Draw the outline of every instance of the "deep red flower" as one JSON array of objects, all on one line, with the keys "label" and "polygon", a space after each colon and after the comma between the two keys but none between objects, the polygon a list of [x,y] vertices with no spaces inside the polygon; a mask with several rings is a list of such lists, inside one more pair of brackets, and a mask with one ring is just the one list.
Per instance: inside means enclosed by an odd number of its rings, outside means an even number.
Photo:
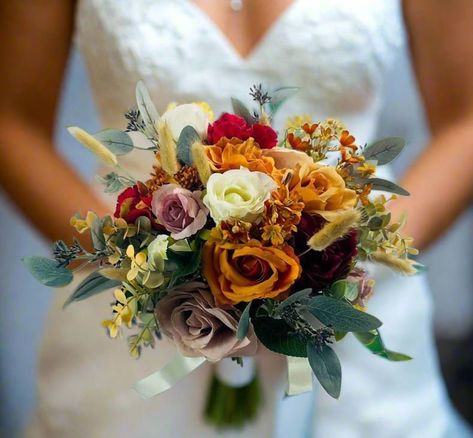
[{"label": "deep red flower", "polygon": [[[354,258],[357,254],[357,232],[354,230],[345,237],[335,242],[323,251],[309,251],[300,257],[300,261],[302,268],[302,274],[298,284],[298,289],[307,288],[311,288],[315,291],[319,291],[326,286],[336,281],[347,277],[352,267]],[[324,225],[325,220],[319,216],[314,216],[303,212],[295,238],[295,245],[298,254],[307,250],[307,240]]]},{"label": "deep red flower", "polygon": [[249,125],[243,117],[229,113],[225,113],[212,124],[208,125],[207,138],[209,144],[216,144],[221,138],[225,137],[229,139],[235,137],[243,141],[247,140],[249,137],[253,137],[258,144],[263,149],[270,149],[277,145],[277,134],[271,127],[257,123]]},{"label": "deep red flower", "polygon": [[277,133],[269,126],[256,123],[252,127],[252,133],[251,135],[262,149],[271,149],[277,145]]},{"label": "deep red flower", "polygon": [[152,196],[148,191],[147,187],[144,184],[141,183],[127,188],[118,196],[114,216],[117,218],[123,218],[128,223],[133,224],[138,217],[145,216],[149,218],[152,224],[156,223],[155,217],[151,210],[151,204]]},{"label": "deep red flower", "polygon": [[209,144],[215,144],[223,137],[230,139],[235,137],[241,140],[247,140],[251,135],[251,128],[247,123],[243,117],[228,113],[224,113],[212,124],[208,125],[207,138]]}]

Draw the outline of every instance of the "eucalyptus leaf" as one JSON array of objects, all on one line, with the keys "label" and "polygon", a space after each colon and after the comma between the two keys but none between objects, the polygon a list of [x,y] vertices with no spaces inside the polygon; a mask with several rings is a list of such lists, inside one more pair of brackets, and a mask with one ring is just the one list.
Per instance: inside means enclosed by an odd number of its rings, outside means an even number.
[{"label": "eucalyptus leaf", "polygon": [[191,146],[195,143],[200,141],[200,137],[196,130],[191,126],[185,126],[182,130],[179,137],[177,144],[177,153],[178,159],[182,162],[187,165],[192,165]]},{"label": "eucalyptus leaf", "polygon": [[295,94],[299,91],[300,87],[288,86],[282,86],[284,87],[279,87],[271,91],[271,99],[269,103],[269,108],[271,115],[274,115],[285,102]]},{"label": "eucalyptus leaf", "polygon": [[246,337],[249,329],[250,321],[250,314],[251,302],[249,302],[246,306],[241,316],[238,324],[237,331],[236,335],[238,339],[242,340]]},{"label": "eucalyptus leaf", "polygon": [[100,218],[96,217],[93,222],[91,228],[91,236],[93,245],[95,249],[100,251],[101,250],[105,249],[106,245],[105,241],[105,237],[103,233],[102,225],[102,221]]},{"label": "eucalyptus leaf", "polygon": [[320,384],[332,398],[339,399],[341,388],[342,372],[340,362],[335,352],[329,346],[324,344],[320,345],[316,345],[315,343],[309,342],[307,345],[307,356],[311,367]]},{"label": "eucalyptus leaf", "polygon": [[312,289],[308,288],[307,288],[294,293],[287,298],[279,304],[277,308],[277,312],[279,313],[286,308],[298,302],[304,302],[309,298],[311,293],[312,293]]},{"label": "eucalyptus leaf", "polygon": [[148,91],[146,87],[142,81],[138,81],[136,88],[136,100],[140,115],[145,125],[145,134],[150,138],[157,138],[158,134],[156,126],[160,116],[155,106],[152,101]]},{"label": "eucalyptus leaf", "polygon": [[90,297],[102,292],[121,285],[121,282],[116,280],[112,280],[103,276],[98,272],[93,272],[83,280],[65,302],[63,307],[67,307],[70,303],[84,300]]},{"label": "eucalyptus leaf", "polygon": [[368,178],[367,183],[371,184],[373,190],[378,190],[396,194],[404,196],[408,196],[411,194],[407,190],[392,182],[384,179],[378,178]]},{"label": "eucalyptus leaf", "polygon": [[254,124],[257,120],[256,119],[251,113],[248,109],[243,102],[236,98],[231,98],[232,107],[235,114],[240,116],[244,118],[246,122],[250,125]]},{"label": "eucalyptus leaf", "polygon": [[275,319],[264,316],[252,318],[252,323],[256,334],[259,340],[265,347],[274,352],[288,356],[301,357],[307,357],[306,341],[300,336],[288,325],[282,319]]},{"label": "eucalyptus leaf", "polygon": [[339,299],[344,298],[347,290],[347,281],[345,280],[340,280],[333,283],[330,288],[330,294],[334,297]]},{"label": "eucalyptus leaf", "polygon": [[398,362],[399,361],[408,361],[413,359],[410,356],[400,353],[389,350],[385,347],[384,343],[380,334],[378,330],[373,331],[360,333],[354,333],[355,337],[369,350],[374,354],[378,356],[382,357],[390,361]]},{"label": "eucalyptus leaf", "polygon": [[107,147],[110,151],[116,155],[124,155],[132,151],[134,147],[133,142],[129,135],[125,132],[119,130],[111,129],[106,129],[95,134],[94,137]]},{"label": "eucalyptus leaf", "polygon": [[59,266],[57,261],[45,257],[35,256],[28,256],[21,259],[29,271],[33,276],[35,278],[45,286],[56,288],[63,287],[69,284],[73,278],[72,272],[66,266]]},{"label": "eucalyptus leaf", "polygon": [[373,143],[364,149],[363,154],[366,160],[376,160],[379,165],[383,165],[387,164],[396,158],[400,153],[403,149],[405,145],[405,139],[398,137],[389,137],[377,141]]},{"label": "eucalyptus leaf", "polygon": [[[169,287],[175,286],[178,280],[194,273],[198,270],[200,266],[202,253],[201,248],[202,243],[198,243],[196,247],[192,247],[192,252],[177,252],[170,249],[167,254],[168,258],[167,265],[172,266],[171,278],[169,283]],[[194,246],[195,242],[193,242]]]},{"label": "eucalyptus leaf", "polygon": [[349,332],[362,332],[376,329],[382,325],[381,321],[371,315],[356,309],[346,302],[330,297],[324,295],[320,295],[312,299],[307,308],[314,316],[324,324],[331,327],[335,330]]},{"label": "eucalyptus leaf", "polygon": [[347,288],[345,294],[345,298],[350,301],[355,301],[359,294],[358,284],[351,282],[347,282]]},{"label": "eucalyptus leaf", "polygon": [[121,191],[125,188],[131,185],[131,182],[127,181],[122,177],[115,172],[112,172],[102,177],[98,175],[96,177],[97,181],[105,186],[104,193],[116,193]]}]

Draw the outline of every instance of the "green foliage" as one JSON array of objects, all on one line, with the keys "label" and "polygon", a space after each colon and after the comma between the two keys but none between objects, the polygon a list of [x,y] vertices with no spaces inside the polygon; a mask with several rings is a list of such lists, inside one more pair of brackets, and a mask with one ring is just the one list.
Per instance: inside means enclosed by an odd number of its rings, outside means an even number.
[{"label": "green foliage", "polygon": [[94,247],[97,251],[103,251],[106,247],[105,237],[103,231],[103,220],[98,217],[96,217],[92,224],[90,231],[91,235],[92,242]]},{"label": "green foliage", "polygon": [[177,252],[170,249],[168,251],[168,257],[167,268],[170,272],[171,276],[168,287],[170,288],[176,285],[179,279],[180,280],[199,271],[202,255],[202,246],[203,242],[198,238],[191,243],[192,252]]},{"label": "green foliage", "polygon": [[254,124],[256,121],[256,119],[250,112],[243,102],[236,98],[231,98],[232,107],[235,114],[240,116],[243,117],[248,124]]},{"label": "green foliage", "polygon": [[248,332],[250,323],[250,314],[251,302],[249,302],[242,313],[238,324],[236,336],[240,340],[245,338]]},{"label": "green foliage", "polygon": [[84,300],[99,293],[103,292],[118,286],[122,283],[115,280],[108,279],[97,272],[93,272],[81,282],[75,290],[69,297],[64,304],[64,307],[68,306],[70,303]]},{"label": "green foliage", "polygon": [[387,164],[396,158],[401,152],[405,146],[405,142],[403,138],[395,137],[389,137],[376,141],[364,149],[363,154],[366,160],[376,160],[378,165],[383,165]]},{"label": "green foliage", "polygon": [[119,130],[111,129],[106,129],[95,134],[94,137],[107,147],[110,151],[116,155],[124,155],[132,151],[134,147],[133,142],[129,135],[125,132]]},{"label": "green foliage", "polygon": [[327,296],[321,295],[312,299],[307,308],[309,312],[325,325],[339,331],[346,332],[354,332],[374,330],[382,325],[381,321],[373,316],[355,309],[352,305],[338,299]]},{"label": "green foliage", "polygon": [[115,172],[111,172],[104,176],[103,177],[99,176],[96,177],[99,182],[105,186],[104,191],[106,193],[117,193],[134,184],[130,179],[125,177],[121,176]]},{"label": "green foliage", "polygon": [[154,313],[142,313],[139,317],[138,327],[140,329],[138,333],[128,337],[129,352],[131,356],[137,359],[141,356],[141,346],[147,347],[149,346],[154,348],[155,344],[155,339],[154,334],[158,329],[158,325]]},{"label": "green foliage", "polygon": [[41,283],[46,286],[56,288],[63,287],[69,284],[73,278],[72,272],[66,266],[59,266],[57,261],[45,257],[35,256],[28,256],[21,259],[31,274]]},{"label": "green foliage", "polygon": [[340,395],[342,374],[340,362],[335,352],[328,345],[324,344],[318,345],[309,341],[307,345],[307,356],[311,367],[314,373],[321,385],[331,397],[338,399]]},{"label": "green foliage", "polygon": [[408,196],[411,194],[407,190],[392,182],[384,179],[378,178],[368,178],[367,183],[372,185],[372,189],[375,190],[383,191],[400,195],[404,196]]},{"label": "green foliage", "polygon": [[307,357],[306,340],[292,329],[286,322],[280,319],[274,319],[269,317],[261,316],[252,319],[253,326],[256,334],[260,342],[271,351],[288,356],[301,357]]},{"label": "green foliage", "polygon": [[360,333],[354,333],[355,337],[369,350],[374,354],[378,356],[382,357],[390,361],[398,362],[399,361],[408,361],[413,359],[411,357],[404,354],[391,351],[386,348],[380,334],[378,330],[373,331]]},{"label": "green foliage", "polygon": [[269,103],[269,110],[271,115],[274,115],[286,101],[299,91],[300,87],[288,86],[282,86],[284,87],[279,87],[271,91],[271,99]]},{"label": "green foliage", "polygon": [[187,165],[192,165],[191,146],[196,142],[200,142],[200,137],[196,130],[191,126],[185,126],[182,130],[179,137],[177,144],[177,156],[179,160],[183,163]]},{"label": "green foliage", "polygon": [[307,302],[313,289],[307,288],[292,294],[278,305],[275,311],[279,314],[286,309],[291,306],[297,303],[303,304]]},{"label": "green foliage", "polygon": [[136,100],[140,115],[145,126],[144,134],[149,138],[154,139],[158,139],[158,134],[156,126],[159,119],[159,115],[146,87],[142,81],[138,81],[136,88]]}]

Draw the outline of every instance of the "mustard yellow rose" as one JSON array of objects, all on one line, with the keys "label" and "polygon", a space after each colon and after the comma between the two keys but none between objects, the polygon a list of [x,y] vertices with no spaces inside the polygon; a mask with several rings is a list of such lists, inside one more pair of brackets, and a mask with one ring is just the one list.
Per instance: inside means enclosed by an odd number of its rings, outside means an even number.
[{"label": "mustard yellow rose", "polygon": [[280,248],[272,247],[264,247],[260,242],[253,240],[245,244],[237,244],[209,241],[204,245],[203,254],[203,274],[206,278],[212,293],[220,305],[236,304],[264,298],[282,298],[288,290],[298,278],[301,272],[299,261],[292,248],[288,245]]},{"label": "mustard yellow rose", "polygon": [[355,191],[347,188],[344,180],[333,167],[323,165],[314,163],[310,165],[297,166],[293,177],[290,183],[290,190],[301,197],[302,201],[305,205],[304,211],[313,214],[318,214],[330,221],[340,210],[344,210],[355,206],[357,202],[357,196]]}]

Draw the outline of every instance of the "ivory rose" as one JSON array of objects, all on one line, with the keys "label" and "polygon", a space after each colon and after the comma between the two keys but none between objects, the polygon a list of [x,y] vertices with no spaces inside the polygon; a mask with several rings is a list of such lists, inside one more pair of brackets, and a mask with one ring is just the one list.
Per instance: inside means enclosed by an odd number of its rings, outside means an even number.
[{"label": "ivory rose", "polygon": [[171,289],[165,297],[158,302],[155,312],[163,333],[174,341],[184,356],[203,356],[212,361],[218,361],[226,357],[247,355],[248,356],[256,354],[258,344],[251,324],[246,337],[240,340],[236,336],[238,321],[235,310],[231,308],[218,308],[214,297],[205,284],[197,282],[191,282]]},{"label": "ivory rose", "polygon": [[222,305],[229,304],[236,304],[264,298],[282,298],[300,275],[301,269],[298,259],[291,246],[287,245],[280,248],[272,247],[266,247],[256,240],[252,240],[244,244],[237,244],[207,241],[203,249],[203,273],[207,280],[210,288],[218,303]]},{"label": "ivory rose", "polygon": [[201,192],[198,191],[192,192],[175,184],[168,184],[161,187],[153,193],[152,204],[152,209],[159,222],[165,229],[171,233],[171,237],[177,240],[186,238],[196,233],[205,226],[207,219],[207,210],[203,204],[201,198]]},{"label": "ivory rose", "polygon": [[245,168],[230,170],[222,174],[216,173],[211,175],[207,183],[207,192],[203,200],[204,203],[209,210],[211,216],[216,223],[229,218],[234,218],[249,221],[255,220],[264,210],[264,203],[270,196],[271,192],[277,188],[277,185],[271,177],[261,172],[251,172]]},{"label": "ivory rose", "polygon": [[191,104],[186,104],[178,105],[164,113],[159,121],[166,124],[170,130],[174,141],[178,141],[181,131],[187,126],[191,126],[194,128],[201,138],[205,138],[208,125],[209,125],[209,120],[207,112],[203,110],[201,106],[192,102]]}]

